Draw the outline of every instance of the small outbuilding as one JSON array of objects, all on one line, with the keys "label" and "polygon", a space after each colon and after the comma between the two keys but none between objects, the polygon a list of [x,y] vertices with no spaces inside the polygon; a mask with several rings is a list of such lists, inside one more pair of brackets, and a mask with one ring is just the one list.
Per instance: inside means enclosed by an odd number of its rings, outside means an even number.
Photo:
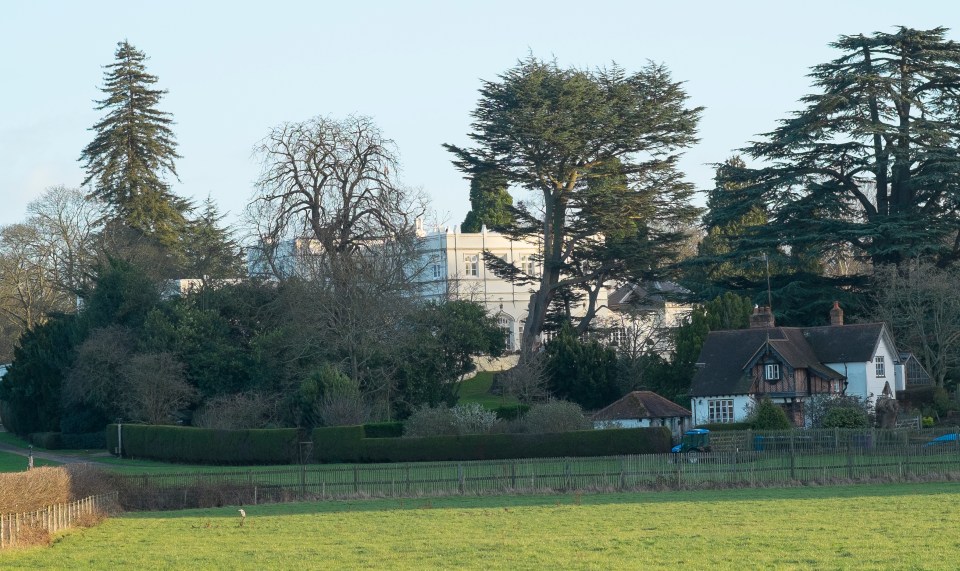
[{"label": "small outbuilding", "polygon": [[691,411],[651,391],[633,391],[593,415],[594,428],[627,428],[664,426],[669,428],[675,437],[679,437],[690,425],[692,418]]}]

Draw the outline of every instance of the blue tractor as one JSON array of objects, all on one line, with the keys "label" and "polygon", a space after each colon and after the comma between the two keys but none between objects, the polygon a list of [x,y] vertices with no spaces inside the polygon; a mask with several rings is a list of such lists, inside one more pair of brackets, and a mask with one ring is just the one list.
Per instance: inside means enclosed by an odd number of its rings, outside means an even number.
[{"label": "blue tractor", "polygon": [[[673,447],[671,451],[676,454],[687,453],[694,453],[695,456],[700,453],[707,453],[711,452],[710,439],[710,430],[701,428],[696,428],[686,431],[683,435],[680,443]],[[691,457],[691,461],[694,461]]]}]

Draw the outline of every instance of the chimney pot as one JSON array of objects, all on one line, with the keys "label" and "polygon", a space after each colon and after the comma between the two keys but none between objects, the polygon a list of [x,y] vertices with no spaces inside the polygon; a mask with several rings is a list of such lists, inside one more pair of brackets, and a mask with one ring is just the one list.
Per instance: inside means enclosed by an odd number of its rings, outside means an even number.
[{"label": "chimney pot", "polygon": [[834,301],[833,306],[829,313],[830,321],[831,326],[841,326],[844,324],[843,319],[843,311],[839,305],[839,301]]},{"label": "chimney pot", "polygon": [[773,328],[775,324],[774,316],[769,306],[758,306],[760,307],[755,307],[754,312],[750,319],[750,328]]}]

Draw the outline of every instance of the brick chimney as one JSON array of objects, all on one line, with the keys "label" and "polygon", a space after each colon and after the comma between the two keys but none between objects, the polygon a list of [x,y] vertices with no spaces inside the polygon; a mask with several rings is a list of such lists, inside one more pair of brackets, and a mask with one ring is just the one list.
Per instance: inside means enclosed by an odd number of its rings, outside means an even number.
[{"label": "brick chimney", "polygon": [[833,307],[829,313],[831,326],[843,326],[843,311],[840,307],[838,301],[834,301]]},{"label": "brick chimney", "polygon": [[774,316],[769,306],[755,306],[754,311],[750,318],[750,328],[773,328],[775,325]]}]

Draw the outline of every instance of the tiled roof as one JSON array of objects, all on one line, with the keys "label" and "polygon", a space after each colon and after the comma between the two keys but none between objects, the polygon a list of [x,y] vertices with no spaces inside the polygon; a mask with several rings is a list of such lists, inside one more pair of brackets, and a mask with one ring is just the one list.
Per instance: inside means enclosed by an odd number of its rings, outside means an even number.
[{"label": "tiled roof", "polygon": [[735,395],[748,393],[752,382],[745,368],[754,356],[768,344],[793,368],[804,368],[825,379],[842,379],[843,375],[824,363],[865,362],[872,360],[874,350],[883,332],[883,323],[801,328],[774,327],[709,332],[703,346],[691,386],[691,396]]},{"label": "tiled roof", "polygon": [[691,412],[685,408],[651,391],[633,391],[593,415],[593,420],[601,420],[655,419],[662,418],[687,417],[692,416]]}]

